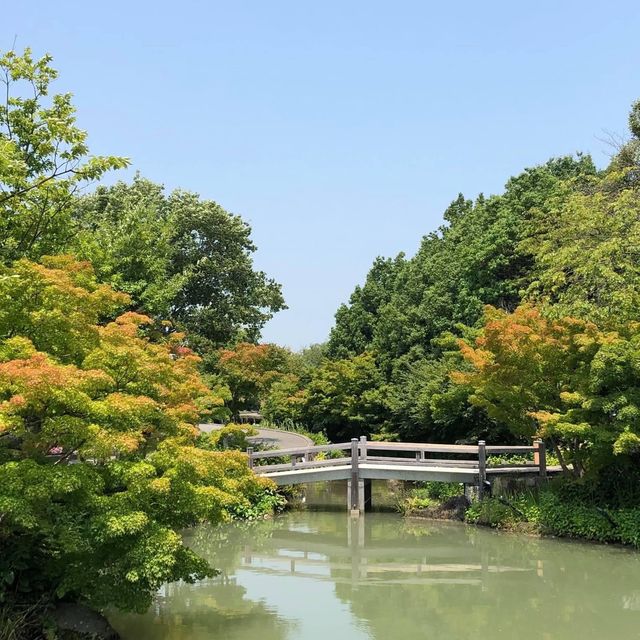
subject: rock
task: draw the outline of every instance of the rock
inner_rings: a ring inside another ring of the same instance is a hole
[[[52,617],[59,630],[66,632],[71,632],[71,634],[66,633],[61,637],[70,638],[89,638],[103,640],[120,640],[120,637],[104,616],[84,605],[75,603],[58,603],[52,614]]]

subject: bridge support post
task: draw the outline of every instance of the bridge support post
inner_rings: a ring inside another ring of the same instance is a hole
[[[478,499],[482,500],[484,496],[486,477],[486,444],[484,440],[478,441]]]
[[[349,511],[352,516],[359,516],[360,512],[364,510],[364,483],[362,487],[362,495],[360,489],[359,464],[359,442],[357,438],[351,439],[351,476],[347,486],[348,504]]]
[[[359,515],[369,511],[372,505],[371,488],[371,480],[364,480],[360,479],[355,486],[357,495],[355,499],[356,508],[353,507],[354,503],[353,490],[354,484],[352,480],[348,480],[347,485],[347,494],[348,508],[352,515]]]
[[[539,481],[544,483],[547,479],[546,448],[543,439],[537,439],[534,442],[535,451],[534,449],[534,463],[538,465],[539,469]]]
[[[372,480],[368,479],[363,481],[362,501],[363,499],[363,512],[371,511],[372,507]]]

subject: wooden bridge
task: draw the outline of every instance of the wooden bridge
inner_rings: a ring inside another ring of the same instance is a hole
[[[271,478],[278,486],[347,479],[347,506],[354,516],[370,505],[372,479],[393,480],[453,482],[476,487],[479,500],[490,490],[492,480],[498,476],[534,476],[545,480],[548,473],[557,469],[547,469],[545,443],[539,439],[531,446],[491,446],[482,441],[474,445],[430,444],[368,441],[365,436],[344,443],[265,451],[247,450],[249,466],[259,475]],[[489,456],[514,455],[533,455],[533,461],[517,464],[501,463],[493,464]]]

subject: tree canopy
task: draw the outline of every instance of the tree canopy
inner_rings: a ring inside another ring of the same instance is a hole
[[[179,190],[166,197],[161,187],[140,178],[83,195],[82,189],[108,171],[128,166],[125,158],[90,156],[85,132],[77,127],[71,94],[51,94],[51,84],[57,77],[49,55],[37,60],[28,49],[22,54],[10,52],[0,57],[0,77],[6,96],[0,107],[0,463],[0,605],[24,602],[48,605],[59,599],[144,612],[160,585],[175,580],[195,581],[216,571],[182,543],[180,530],[193,524],[269,514],[279,501],[271,484],[252,475],[242,452],[218,451],[200,438],[199,422],[226,417],[230,390],[214,377],[202,375],[203,361],[193,347],[204,353],[241,337],[255,339],[265,321],[284,304],[277,284],[252,267],[250,227],[215,204]]]
[[[29,48],[21,55],[11,50],[0,57],[0,82],[4,88],[5,99],[0,104],[0,260],[10,260],[21,257],[37,258],[42,255],[59,251],[67,246],[74,233],[73,212],[76,196],[84,186],[111,170],[127,167],[128,159],[115,156],[89,156],[86,133],[77,127],[75,112],[70,93],[50,95],[50,85],[57,77],[57,71],[51,66],[52,58],[48,55],[35,60]]]
[[[370,434],[379,438],[469,442],[480,438],[502,442],[529,442],[532,436],[542,436],[551,443],[565,468],[578,476],[601,469],[622,457],[638,456],[634,362],[638,334],[640,277],[638,251],[640,208],[637,153],[640,128],[640,102],[635,102],[629,117],[631,139],[621,145],[607,169],[598,172],[590,157],[580,154],[553,159],[508,180],[502,194],[470,200],[460,194],[444,213],[445,224],[424,238],[416,256],[375,260],[363,286],[356,287],[348,303],[339,307],[326,352],[328,358],[304,378],[280,384],[269,401],[269,411],[283,419],[288,414],[315,429],[329,429],[332,434]],[[361,383],[353,386],[352,372],[359,371]]]
[[[120,182],[110,187],[98,187],[95,192],[77,201],[75,215],[79,231],[71,247],[77,255],[92,262],[100,279],[130,294],[133,308],[140,308],[157,317],[168,319],[188,331],[192,343],[199,349],[222,346],[237,340],[257,341],[263,324],[285,305],[280,286],[262,272],[254,270],[251,254],[257,249],[250,238],[251,228],[238,216],[230,214],[217,203],[199,198],[197,194],[179,190],[166,195],[162,186],[137,176],[131,184]]]

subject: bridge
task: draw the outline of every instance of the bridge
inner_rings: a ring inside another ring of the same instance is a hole
[[[338,480],[347,480],[347,506],[353,516],[363,513],[371,500],[371,479],[392,480],[454,482],[477,488],[477,497],[481,499],[491,487],[492,480],[499,476],[521,477],[529,475],[544,481],[548,474],[559,471],[557,467],[547,468],[545,443],[539,439],[531,446],[491,446],[480,440],[477,445],[385,442],[370,441],[363,437],[342,443],[263,451],[247,450],[249,467],[258,475],[270,478],[279,486]],[[490,456],[515,455],[533,457],[532,461],[514,464],[501,462],[493,463]]]

